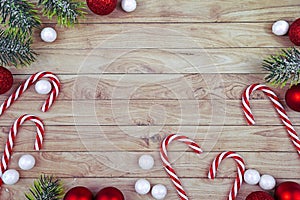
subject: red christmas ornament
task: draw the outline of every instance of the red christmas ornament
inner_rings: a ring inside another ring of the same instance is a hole
[[[300,18],[298,19],[292,23],[289,29],[289,35],[288,33],[290,41],[294,43],[294,44],[299,46],[300,44]]]
[[[69,190],[64,197],[64,200],[93,200],[93,195],[91,191],[87,188],[82,186],[79,186],[75,187]]]
[[[98,192],[95,198],[95,200],[124,200],[124,197],[121,191],[118,189],[114,187],[108,187],[104,188]]]
[[[276,200],[300,200],[300,185],[298,183],[290,181],[286,181],[288,182],[284,182],[280,184],[279,184],[275,190],[275,196]]]
[[[4,94],[5,93],[9,90],[10,90],[13,84],[13,77],[10,71],[7,69],[1,66],[0,67],[0,94]]]
[[[286,103],[291,109],[295,111],[300,112],[300,84],[296,85],[294,85],[286,91],[285,98]]]
[[[117,4],[117,0],[86,0],[88,6],[91,11],[96,14],[101,15],[107,15],[111,13],[116,8]]]
[[[246,197],[246,200],[274,200],[274,199],[269,193],[262,191],[257,191],[253,192]]]

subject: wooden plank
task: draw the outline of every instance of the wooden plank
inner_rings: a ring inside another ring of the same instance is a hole
[[[145,171],[138,166],[138,158],[145,152],[132,152],[128,151],[122,152],[74,152],[53,152],[31,153],[36,159],[37,164],[33,169],[26,171],[22,171],[22,177],[33,177],[42,172],[48,174],[54,174],[59,177],[65,177],[69,178],[76,177],[119,178],[117,177],[141,178],[145,177]],[[300,178],[299,161],[297,152],[240,152],[239,154],[244,158],[248,168],[258,169],[263,174],[267,173],[272,175],[277,178]],[[219,153],[215,152],[206,152],[199,156],[192,152],[170,152],[169,156],[172,161],[172,166],[177,170],[181,177],[192,178],[206,178],[210,164],[215,157]],[[229,159],[222,162],[218,175],[221,178],[232,178],[236,176],[236,168],[234,162]],[[162,167],[158,152],[151,152],[150,154],[155,158],[155,165],[152,169],[147,171],[147,177],[167,177]],[[22,153],[14,153],[14,159],[11,160],[10,169],[17,169],[17,162]],[[175,149],[177,145],[173,144],[171,149]]]
[[[47,126],[46,131],[45,140],[42,151],[47,151],[70,152],[74,151],[89,152],[109,152],[113,151],[118,152],[130,151],[145,152],[158,152],[160,143],[167,134],[176,133],[190,137],[201,146],[205,152],[226,151],[226,150],[260,152],[285,152],[289,151],[294,152],[294,148],[286,133],[285,129],[281,126],[199,126],[106,126]],[[35,130],[33,126],[26,126],[21,129],[13,151],[26,151],[31,152],[33,149],[33,144],[35,137]],[[4,147],[9,129],[9,127],[2,127],[2,131],[0,131],[0,146]],[[169,149],[172,151],[184,151],[189,150],[183,145],[176,145],[176,149]],[[247,137],[247,142],[244,141]],[[300,128],[296,127],[298,131]]]
[[[45,113],[40,112],[38,108],[42,105],[42,101],[20,101],[12,106],[1,119],[0,124],[7,126],[11,124],[13,120],[25,113],[35,114],[39,116],[44,120],[46,125],[114,125],[121,126],[125,125],[140,126],[146,126],[155,125],[162,126],[169,125],[184,126],[191,125],[189,126],[208,125],[215,126],[246,125],[241,108],[241,104],[240,100],[224,100],[219,100],[128,100],[106,100],[62,101],[56,102],[49,112]],[[282,125],[269,100],[255,100],[250,104],[253,109],[253,113],[257,120],[257,125]],[[288,114],[295,125],[299,125],[299,113],[287,109]]]
[[[242,3],[238,3],[234,0],[230,0],[225,2],[221,0],[213,1],[205,0],[201,1],[195,0],[189,0],[173,1],[167,0],[163,1],[155,0],[149,1],[143,0],[139,0],[137,9],[131,13],[125,13],[121,8],[119,3],[116,10],[108,16],[97,16],[88,10],[88,14],[85,18],[78,21],[81,23],[156,23],[187,23],[210,22],[240,22],[275,21],[279,19],[283,19],[291,21],[298,17],[298,11],[300,7],[299,2],[295,0],[281,1],[280,0],[266,1],[262,2],[258,0],[246,0]],[[49,23],[49,22],[53,23],[56,21],[43,18],[42,22]]]
[[[49,43],[42,42],[37,31],[34,35],[36,39],[33,45],[33,49],[67,49],[68,51],[71,49],[117,49],[115,48],[146,49],[150,48],[159,49],[171,48],[186,49],[191,49],[235,47],[245,48],[269,47],[290,47],[292,45],[287,36],[279,37],[271,33],[271,29],[272,23],[197,23],[195,24],[82,24],[74,29],[65,29],[57,26],[56,28],[59,35],[57,40],[53,43]]]
[[[134,185],[137,179],[135,178],[63,178],[63,180],[67,190],[73,187],[78,186],[84,186],[88,188],[95,194],[102,188],[112,186],[116,187],[122,191],[126,199],[145,200],[152,200],[151,194],[143,195],[138,195],[134,189]],[[228,195],[233,179],[217,179],[213,181],[206,178],[203,179],[199,178],[183,178],[182,181],[185,187],[189,197],[192,199],[210,199],[221,200],[225,199]],[[17,184],[12,186],[4,185],[0,195],[5,199],[14,200],[18,200],[24,197],[24,192],[28,191],[33,182],[33,179],[21,179]],[[167,186],[168,192],[166,199],[178,199],[178,197],[175,190],[171,184],[170,180],[166,178],[148,178],[152,185],[159,184],[163,184]],[[261,190],[258,186],[251,186],[244,184],[243,185],[238,195],[237,200],[244,200],[247,195],[254,191]],[[280,183],[288,180],[286,179],[276,179]],[[293,181],[299,182],[299,179],[287,179]]]
[[[169,74],[192,73],[245,73],[249,74],[258,73],[265,73],[261,67],[261,62],[269,55],[279,53],[279,48],[242,48],[232,48],[210,49],[114,49],[112,52],[105,49],[69,49],[67,50],[46,48],[37,50],[38,56],[36,62],[28,68],[20,69],[11,68],[12,73],[17,74],[32,74],[43,69],[59,74],[99,74],[142,74],[161,74],[165,73]]]
[[[117,75],[99,74],[86,75],[58,75],[62,85],[62,89],[59,98],[61,100],[128,100],[149,100],[153,99],[158,100],[213,100],[217,99],[240,100],[242,94],[246,87],[253,83],[264,83],[264,74],[199,74],[121,74]],[[15,90],[19,87],[20,83],[26,80],[30,76],[26,75],[15,75],[15,82],[13,88],[5,94],[0,96],[0,100],[4,101]],[[37,100],[45,97],[36,93],[32,86],[21,98],[21,100]],[[281,100],[284,100],[286,88],[272,88]],[[261,92],[254,92],[251,96],[252,99],[269,99]]]

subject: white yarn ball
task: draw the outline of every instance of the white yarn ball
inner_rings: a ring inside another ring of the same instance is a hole
[[[249,169],[245,171],[244,176],[244,180],[247,184],[251,185],[255,185],[259,183],[260,179],[260,175],[258,171],[253,169]]]
[[[276,181],[274,177],[270,175],[262,175],[260,181],[259,180],[259,185],[262,189],[267,190],[273,190],[271,189],[275,188],[276,184]]]
[[[137,5],[137,4],[136,0],[122,0],[121,5],[122,9],[126,12],[132,12],[136,9]]]
[[[2,176],[2,180],[4,184],[11,185],[12,185],[18,182],[20,176],[18,171],[17,171],[13,169],[8,169],[10,170],[5,171]]]
[[[53,28],[49,27],[44,28],[41,32],[41,39],[45,42],[46,42],[50,43],[55,41],[57,37],[57,33],[56,32]]]
[[[49,81],[45,80],[39,80],[35,85],[35,89],[38,94],[47,94],[51,91],[52,87],[51,83]]]
[[[35,158],[31,155],[28,154],[21,156],[18,162],[19,167],[24,170],[28,170],[32,169],[35,165]]]
[[[152,156],[150,155],[142,155],[139,159],[138,164],[139,162],[139,165],[142,169],[147,170],[151,169],[154,165],[154,160]]]
[[[287,34],[288,30],[289,30],[289,26],[288,22],[287,22],[283,20],[278,20],[280,21],[276,21],[272,26],[272,32],[276,35],[281,36]]]
[[[167,189],[164,185],[160,184],[158,184],[154,186],[153,187],[151,191],[151,193],[154,199],[155,198],[157,200],[161,200],[165,198],[167,194]]]
[[[150,182],[148,180],[144,179],[140,179],[136,181],[135,186],[135,191],[139,194],[143,195],[147,194],[150,190],[151,189]]]

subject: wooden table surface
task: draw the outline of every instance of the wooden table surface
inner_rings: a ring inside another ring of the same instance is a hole
[[[35,34],[33,48],[39,53],[37,61],[29,68],[11,69],[15,78],[15,88],[30,75],[38,71],[46,70],[56,73],[62,82],[62,89],[59,98],[49,112],[43,114],[39,109],[46,96],[38,96],[32,88],[1,117],[1,141],[3,148],[9,128],[15,119],[25,113],[33,114],[42,118],[46,126],[46,135],[43,148],[40,152],[33,152],[34,128],[30,122],[22,128],[17,140],[10,168],[18,169],[17,164],[19,157],[25,153],[33,154],[37,161],[36,167],[29,171],[20,171],[21,179],[15,186],[2,186],[1,199],[17,200],[25,199],[23,194],[41,173],[52,174],[63,179],[67,189],[79,185],[88,186],[94,193],[107,186],[113,186],[122,190],[127,200],[152,199],[151,195],[141,196],[134,191],[134,182],[140,178],[147,178],[153,185],[159,183],[165,184],[169,190],[166,199],[178,199],[176,192],[162,167],[159,156],[159,144],[168,133],[180,133],[193,139],[205,150],[199,158],[182,144],[175,143],[170,146],[170,157],[191,199],[202,199],[225,200],[235,176],[235,166],[233,160],[226,160],[222,165],[215,181],[207,180],[207,174],[210,163],[218,153],[228,150],[236,151],[244,157],[248,168],[255,168],[262,173],[273,175],[279,183],[288,179],[300,182],[300,160],[270,102],[261,92],[254,93],[251,104],[258,124],[251,127],[246,125],[241,108],[241,93],[247,85],[258,82],[264,82],[265,73],[262,69],[260,62],[270,54],[274,54],[282,48],[293,46],[287,36],[280,37],[271,34],[271,26],[274,21],[281,19],[291,22],[299,16],[300,5],[298,0],[246,0],[242,1],[232,0],[182,0],[178,1],[170,0],[138,0],[138,9],[130,14],[122,11],[120,6],[109,16],[97,16],[88,11],[88,15],[73,28],[66,29],[56,25],[51,21],[43,18],[44,26],[56,27],[58,38],[54,43],[42,43],[37,30]],[[155,167],[149,171],[141,170],[137,163],[139,156],[145,154],[154,155]],[[285,88],[276,90],[297,130],[300,130],[300,115],[286,107],[284,100]],[[260,188],[243,184],[237,199],[243,200],[251,192]],[[2,101],[13,91],[0,97]]]

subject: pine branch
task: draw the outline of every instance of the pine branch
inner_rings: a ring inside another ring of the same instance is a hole
[[[271,55],[269,58],[265,59],[262,65],[265,70],[269,73],[265,78],[266,82],[270,83],[275,86],[277,86],[284,87],[288,82],[292,86],[298,84],[300,81],[300,51],[295,48],[291,48],[287,49],[282,49],[280,53],[277,55]]]
[[[5,33],[3,30],[0,30],[0,64],[3,65],[11,65],[11,64],[15,66],[24,65],[29,65],[36,60],[35,59],[36,54],[31,48],[31,44],[32,42],[30,38],[25,39],[25,40],[14,35]]]
[[[37,10],[34,9],[34,5],[30,3],[25,0],[0,0],[0,12],[2,20],[1,23],[5,25],[7,29],[6,28],[7,34],[22,35],[32,34],[32,28],[34,28],[39,27],[41,23],[40,19],[37,15]]]
[[[60,25],[68,27],[74,25],[78,20],[78,18],[84,16],[85,12],[83,10],[85,7],[85,2],[81,2],[73,0],[39,0],[39,5],[43,5],[44,7],[42,11],[44,16],[47,16],[50,20],[55,15],[57,16],[57,20]]]
[[[34,181],[34,182],[33,186],[28,190],[30,191],[29,193],[25,193],[26,198],[29,200],[58,200],[62,198],[64,193],[63,185],[62,182],[58,179],[56,179],[52,176],[41,175],[39,179]]]

